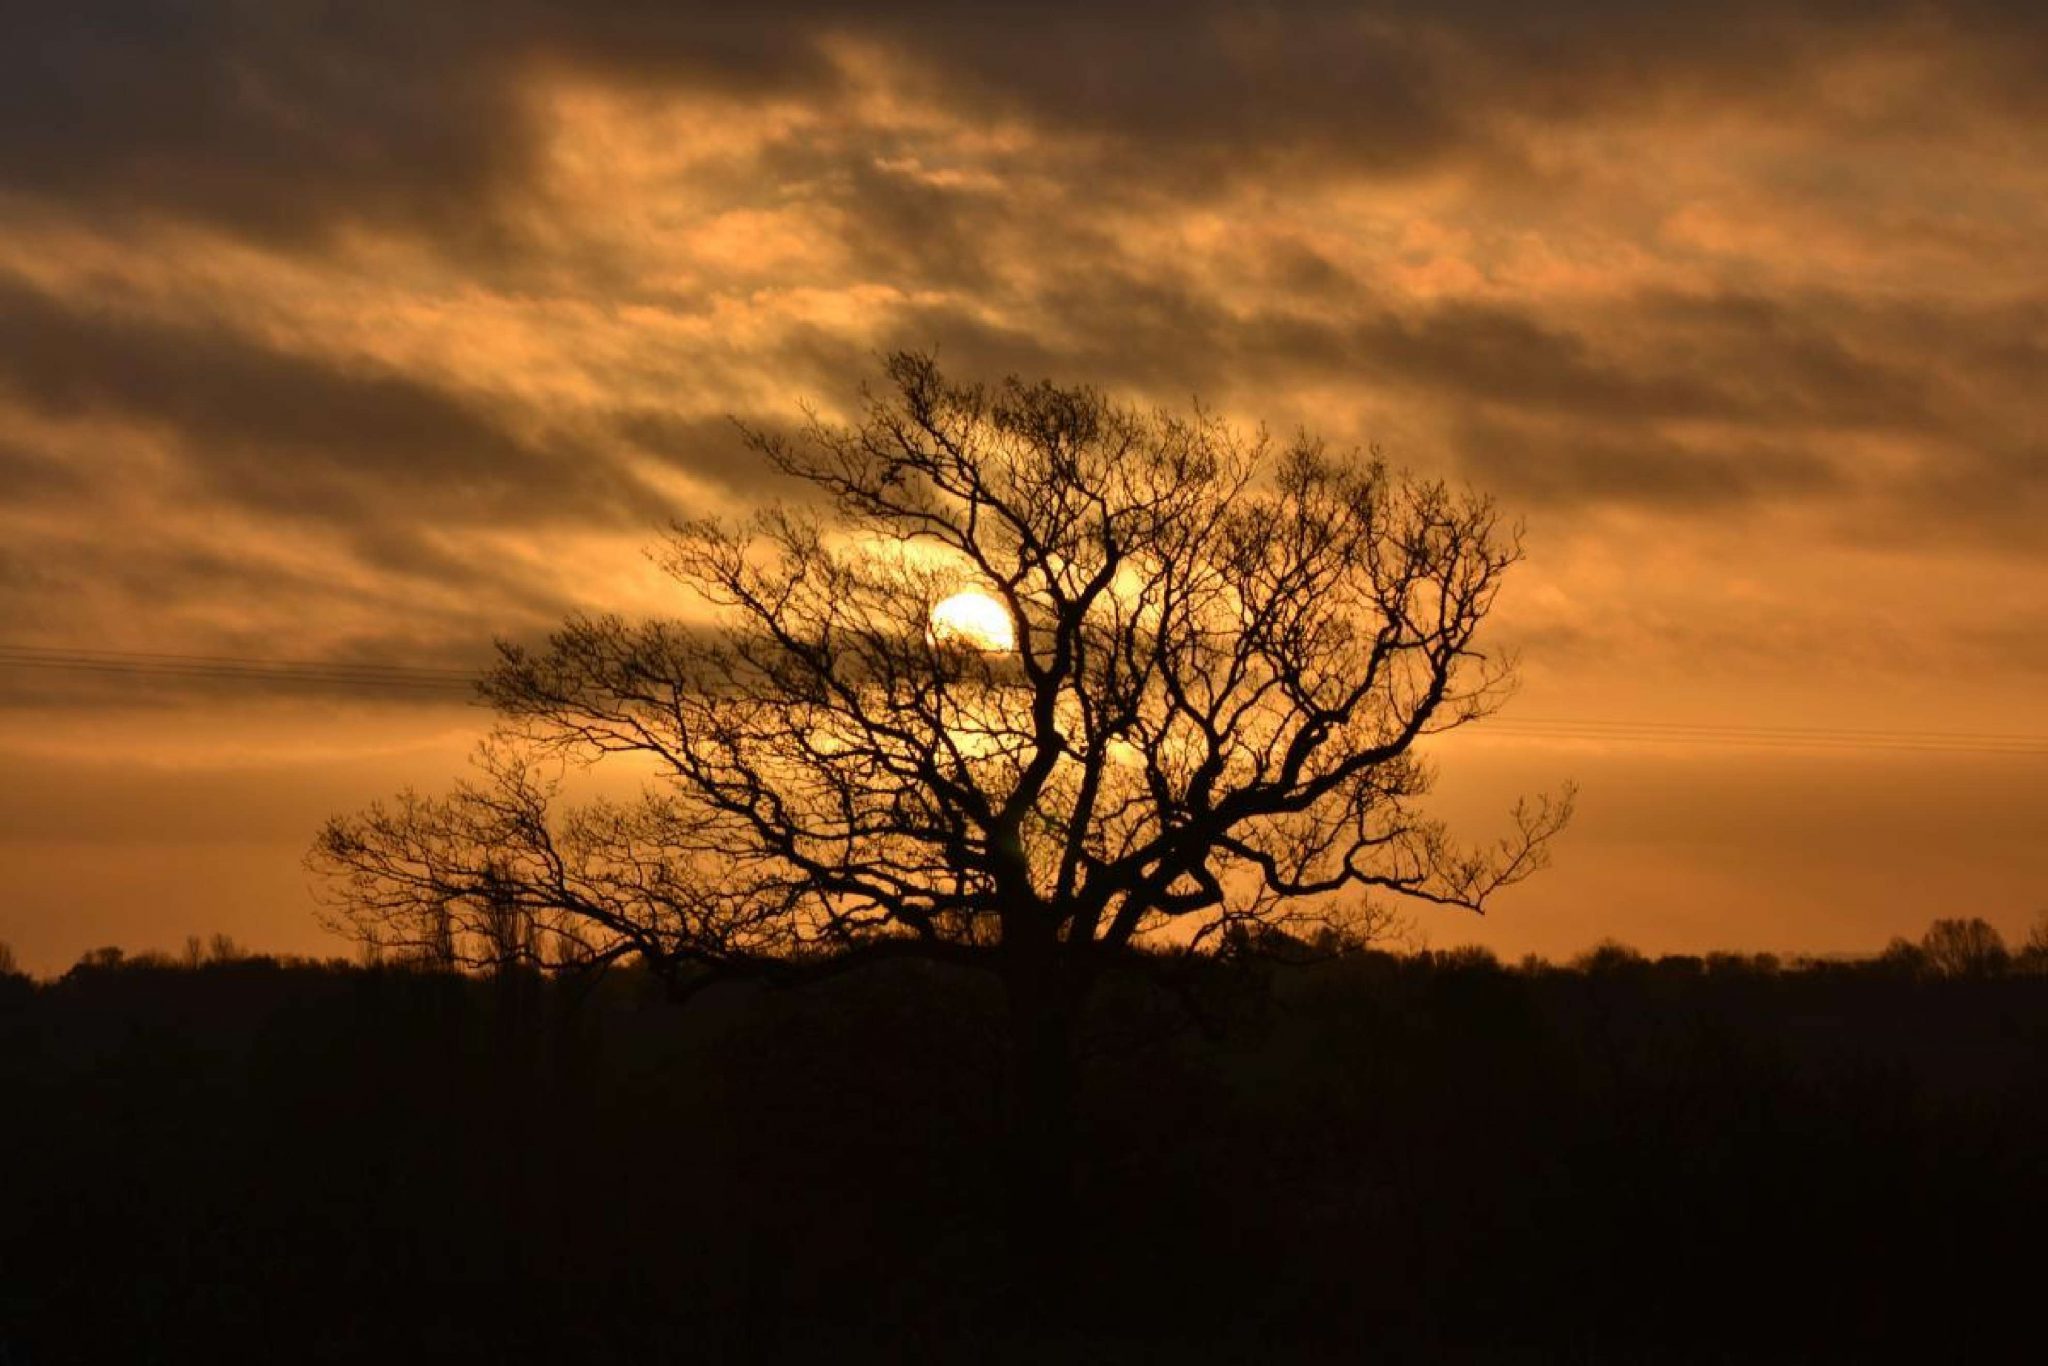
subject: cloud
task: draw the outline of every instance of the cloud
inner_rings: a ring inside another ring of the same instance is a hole
[[[404,375],[290,354],[215,325],[179,325],[71,306],[0,281],[0,389],[48,416],[75,419],[110,417],[168,431],[181,446],[187,469],[207,491],[283,515],[346,520],[395,501],[440,520],[573,517],[644,518],[657,502],[624,471],[583,451],[554,449],[520,438],[478,405]]]
[[[939,3],[393,0],[0,0],[0,625],[0,643],[474,666],[495,634],[531,638],[577,607],[673,614],[678,595],[641,556],[667,514],[733,511],[783,491],[727,418],[784,428],[805,399],[843,413],[881,350],[934,346],[950,372],[1095,383],[1138,403],[1207,402],[1232,420],[1380,445],[1395,465],[1471,479],[1527,520],[1530,555],[1503,598],[1499,640],[1524,646],[1534,706],[1566,714],[1905,728],[2039,730],[2048,507],[2040,379],[2048,359],[2048,9],[2018,0],[1740,0],[1678,7],[1631,0]],[[48,758],[13,803],[52,837],[27,912],[52,934],[119,938],[124,895],[214,916],[222,880],[194,870],[177,888],[152,834],[194,835],[187,797],[204,792],[212,829],[277,834],[276,885],[251,881],[249,925],[274,917],[317,803],[280,817],[274,792],[313,790],[300,771],[209,787],[186,782],[263,728],[265,753],[361,756],[331,806],[446,777],[470,715],[328,694],[0,670],[0,749]],[[1723,927],[1730,867],[1783,853],[1698,846],[1699,812],[1751,801],[1636,755],[1671,798],[1669,857],[1632,883],[1628,837],[1548,888],[1562,925],[1591,905],[1676,898],[1719,940],[1767,942],[1840,891],[1757,902],[1773,926]],[[1994,895],[2021,895],[2026,861],[1974,796],[1944,817]],[[67,832],[107,801],[121,807],[96,866],[127,870],[81,894]],[[372,751],[406,725],[446,741],[417,771]],[[64,781],[81,764],[119,775],[152,751],[181,766],[161,782]],[[1923,919],[1912,880],[1887,868],[1869,904]],[[1813,802],[1814,826],[1854,843],[1853,820]],[[1539,747],[1525,784],[1550,786],[1564,760]],[[1814,945],[1881,941],[1806,928]]]
[[[11,0],[0,10],[11,38],[0,64],[0,158],[15,189],[93,203],[106,215],[148,209],[201,216],[279,241],[321,241],[349,222],[397,223],[432,232],[467,251],[490,251],[518,227],[504,205],[533,173],[547,134],[533,89],[566,72],[606,85],[833,104],[848,95],[847,50],[886,54],[894,80],[937,98],[968,120],[1007,118],[1113,149],[1105,165],[1129,176],[1187,183],[1343,171],[1402,176],[1453,163],[1523,164],[1529,130],[1735,101],[1812,109],[1811,84],[1848,53],[1872,47],[1938,44],[1975,84],[1975,98],[2039,107],[2037,72],[2048,30],[2030,5],[1963,2],[1933,10],[1901,0],[1789,8],[1760,1],[1647,9],[1628,0],[1582,0],[1535,9],[1501,2],[1339,5],[1314,0],[1269,7],[1039,0],[968,7],[918,0],[849,8],[807,0],[724,8],[622,0],[564,6],[521,0],[321,6],[290,0],[88,0],[65,7]]]
[[[43,634],[145,608],[226,642],[283,630],[319,649],[375,633],[481,635],[619,591],[606,555],[629,554],[669,512],[731,507],[776,488],[726,417],[786,424],[802,398],[841,408],[880,349],[934,346],[951,369],[1097,382],[1138,401],[1209,400],[1233,417],[1383,444],[1398,463],[1465,475],[1571,530],[1609,508],[1665,519],[1679,537],[1706,518],[1792,515],[1810,537],[1907,545],[1979,540],[2019,563],[2040,557],[2028,521],[2043,503],[2037,379],[2048,345],[2039,261],[2048,178],[2015,150],[2040,143],[2027,57],[2048,51],[2048,27],[2030,6],[1873,4],[1664,8],[1591,0],[1532,10],[1491,0],[1415,5],[944,5],[693,7],[646,3],[401,6],[130,0],[66,7],[0,2],[16,41],[0,54],[0,160],[13,217],[0,230],[0,459],[12,569],[0,579],[0,617]]]
[[[17,441],[0,440],[0,500],[16,506],[47,503],[75,505],[88,491],[84,473],[69,466],[51,454]]]

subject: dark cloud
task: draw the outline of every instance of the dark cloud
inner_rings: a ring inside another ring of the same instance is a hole
[[[187,216],[310,256],[361,221],[412,232],[486,292],[645,309],[713,330],[703,346],[632,338],[588,365],[586,398],[530,404],[372,361],[281,350],[218,298],[219,314],[182,314],[90,284],[56,294],[0,278],[0,394],[48,419],[105,419],[161,438],[193,497],[245,514],[326,527],[367,579],[458,587],[484,610],[525,621],[564,605],[569,590],[450,540],[451,530],[655,527],[673,508],[634,471],[651,462],[747,496],[775,483],[719,409],[772,426],[789,396],[843,400],[881,346],[929,347],[960,372],[1060,376],[1179,403],[1192,395],[1291,425],[1295,392],[1343,390],[1441,448],[1395,452],[1545,504],[1738,507],[1830,497],[1898,537],[1940,520],[2019,546],[2042,487],[2037,378],[2048,358],[2048,303],[1758,288],[1739,280],[1657,284],[1576,302],[1501,289],[1421,296],[1400,285],[1401,250],[1356,251],[1282,227],[1201,259],[1131,248],[1116,225],[1186,210],[1222,180],[1259,185],[1250,203],[1283,203],[1322,176],[1400,178],[1446,167],[1511,180],[1541,129],[1739,108],[1792,110],[1817,139],[1845,114],[1812,88],[1837,58],[1918,41],[1984,80],[1972,107],[2022,100],[2011,54],[2042,51],[2047,25],[2027,6],[1864,4],[1657,7],[1589,0],[1535,10],[1494,0],[1418,5],[880,5],[769,4],[744,11],[647,3],[323,6],[284,0],[121,0],[66,7],[0,2],[14,42],[0,50],[0,168],[17,199],[86,223],[122,221],[145,252],[151,215]],[[575,210],[535,200],[547,127],[533,97],[566,73],[619,93],[720,95],[744,108],[800,98],[814,118],[692,166],[685,192],[696,205],[794,212],[832,248],[790,284],[884,286],[858,323],[789,315],[751,342],[725,342],[720,311],[772,279],[648,271],[605,239],[554,230]],[[1068,141],[983,148],[957,176],[942,134],[863,122],[837,54],[848,41],[887,52],[907,100],[929,100],[970,130],[999,114]],[[99,474],[8,432],[0,476],[14,505],[79,506]],[[96,581],[218,592],[249,570],[197,555],[131,580],[107,565]],[[1826,191],[1825,156],[1771,170],[1809,197]],[[1894,442],[1909,455],[1865,470],[1845,438]]]
[[[1791,7],[1759,0],[1676,6],[1593,0],[1535,7],[1495,0],[1351,5],[1308,0],[1274,6],[1044,0],[965,6],[921,0],[849,8],[813,0],[721,7],[652,0],[598,0],[572,6],[517,0],[332,5],[306,0],[7,0],[0,4],[0,176],[13,190],[93,202],[108,216],[146,208],[224,222],[273,240],[316,240],[351,221],[410,224],[474,254],[502,247],[518,216],[495,211],[531,174],[541,132],[529,96],[548,72],[577,71],[599,81],[745,97],[833,97],[844,78],[827,50],[835,39],[863,42],[898,55],[911,77],[969,115],[1000,114],[1105,141],[1112,154],[1093,171],[1163,181],[1348,170],[1398,175],[1464,158],[1514,163],[1519,126],[1581,121],[1679,105],[1805,99],[1813,74],[1860,43],[1922,41],[1930,30],[1953,44],[1980,97],[2037,102],[2047,28],[2034,5],[1871,0]]]
[[[1810,445],[1740,439],[1685,444],[1648,429],[1613,431],[1475,416],[1458,425],[1457,434],[1464,469],[1478,485],[1520,504],[1581,508],[1606,503],[1706,511],[1839,492],[1849,480]]]
[[[50,454],[18,441],[0,439],[0,502],[22,508],[36,503],[74,500],[87,490],[83,473]]]
[[[972,309],[943,305],[903,311],[898,331],[961,353],[972,369],[1070,372],[1111,384],[1219,398],[1293,379],[1319,383],[1348,377],[1365,387],[1435,392],[1461,403],[1568,414],[1584,420],[1704,419],[1899,427],[1928,421],[1930,376],[1857,351],[1853,336],[1788,307],[1741,296],[1678,300],[1661,291],[1560,317],[1536,303],[1413,302],[1374,292],[1310,253],[1282,258],[1275,274],[1314,281],[1315,311],[1300,309],[1284,296],[1249,310],[1220,299],[1214,280],[1169,263],[1085,262],[1055,274],[1033,301],[1053,323],[1044,339],[1024,337],[979,323]]]
[[[1959,543],[2006,556],[2048,562],[2048,464],[2048,442],[2037,440],[2029,444],[1993,445],[1953,449],[1919,467],[1884,506],[1870,531],[1896,542],[1917,540]]]
[[[802,157],[845,222],[844,239],[852,264],[864,277],[916,281],[928,288],[984,293],[997,287],[1003,255],[1017,246],[1017,216],[1013,205],[996,189],[935,183],[900,165],[892,166],[858,146],[836,148],[830,168],[817,167],[818,147],[806,146]],[[773,184],[786,184],[797,167],[790,165],[792,148],[781,148],[766,157],[756,171]],[[1071,238],[1077,228],[1070,224],[1062,235]]]
[[[658,518],[662,502],[601,452],[548,445],[512,434],[480,399],[465,399],[409,375],[279,351],[219,324],[172,324],[64,302],[0,280],[0,392],[53,418],[113,418],[172,435],[190,474],[206,491],[270,512],[319,520],[347,520],[403,507],[409,515],[463,521],[576,519],[632,523]]]
[[[473,233],[475,204],[522,160],[529,131],[488,27],[455,6],[326,6],[283,0],[100,0],[64,7],[9,0],[0,16],[9,40],[0,54],[0,161],[9,187],[97,203],[110,216],[152,209],[223,221],[267,238],[313,238],[350,219],[404,219],[460,235]]]
[[[447,647],[466,660],[498,629],[554,621],[571,606],[556,584],[528,567],[483,554],[455,555],[420,546],[405,528],[386,546],[374,527],[350,538],[347,548],[383,574],[337,574],[327,567],[285,564],[235,544],[216,545],[173,538],[104,537],[66,547],[60,556],[0,558],[0,608],[44,606],[54,616],[97,594],[120,604],[144,627],[200,609],[210,620],[206,648],[231,653],[274,654],[279,623],[297,620],[294,635],[332,635],[332,622],[351,622],[363,637],[349,646],[374,658],[388,640],[409,637],[396,657],[417,659],[422,647],[437,654]],[[21,625],[11,612],[0,610],[0,625]],[[75,626],[94,628],[106,623],[79,620]]]
[[[732,490],[752,493],[773,482],[775,473],[763,456],[749,445],[744,431],[730,418],[689,416],[653,407],[623,410],[612,417],[611,424],[618,437],[635,448],[694,476],[710,479]],[[786,423],[755,422],[756,429],[786,432]]]
[[[317,663],[349,664],[347,655],[317,661],[302,651],[291,669],[210,675],[203,672],[95,666],[67,667],[0,659],[0,713],[36,713],[48,718],[113,712],[160,716],[168,726],[196,710],[230,715],[250,705],[286,701],[317,706],[380,707],[415,711],[426,706],[476,714],[452,716],[457,723],[481,717],[480,704],[460,688],[349,675],[323,676],[317,672]]]
[[[668,610],[636,557],[668,514],[740,506],[785,491],[722,414],[781,430],[797,400],[843,411],[880,350],[930,347],[959,376],[1050,377],[1378,442],[1395,464],[1467,476],[1529,517],[1531,558],[1502,602],[1556,715],[2037,731],[2048,508],[2048,270],[2042,268],[2048,10],[2035,0],[0,0],[0,642],[471,668],[496,634],[530,639],[577,607]],[[174,859],[166,839],[277,836],[261,875],[296,887],[296,857],[321,813],[416,780],[438,787],[457,760],[436,749],[427,772],[371,753],[409,723],[355,686],[0,669],[1,823],[40,840],[8,906],[52,965],[122,932],[126,901],[204,921],[244,882],[250,925],[288,904],[258,876],[224,878],[227,844]],[[1591,883],[1549,882],[1560,923],[1685,901],[1709,938],[1776,942],[1803,912],[1925,921],[1911,868],[1785,852],[1783,804],[1699,786],[1700,757],[1762,780],[1740,755],[1695,755],[1645,767],[1671,794],[1671,853],[1641,880],[1640,831],[1618,831]],[[1968,844],[1975,896],[2019,895],[2040,805],[1970,776],[1922,873],[1946,877]],[[281,760],[247,782],[200,779],[236,754],[354,753],[347,792]],[[1839,772],[1801,759],[1814,830],[1853,831]],[[1771,890],[1730,901],[1737,866],[1809,871],[1805,901]],[[1579,762],[1536,748],[1523,790],[1550,787]],[[480,715],[441,710],[411,718],[417,730],[457,732]],[[180,765],[132,783],[149,752]]]
[[[578,600],[554,566],[503,550],[487,533],[611,530],[648,534],[676,509],[627,468],[633,448],[615,439],[519,435],[484,396],[451,392],[420,376],[279,350],[222,322],[177,323],[0,282],[0,398],[56,427],[84,423],[62,453],[43,448],[31,430],[0,441],[0,491],[10,512],[38,515],[0,558],[0,627],[7,639],[94,643],[177,630],[195,649],[262,654],[324,652],[408,660],[475,657],[495,633],[540,630]],[[9,676],[8,695],[18,705],[49,696],[97,703],[123,694],[120,680]],[[247,536],[250,524],[304,532],[306,553],[286,555]],[[134,457],[91,447],[126,432],[160,455],[138,470]],[[123,496],[139,477],[162,499],[162,516],[144,516]],[[183,680],[158,693],[220,687]]]

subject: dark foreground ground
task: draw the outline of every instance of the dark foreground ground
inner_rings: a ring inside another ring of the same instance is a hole
[[[880,972],[803,993],[717,993],[679,1010],[627,973],[582,997],[533,981],[248,960],[188,968],[101,964],[48,984],[0,978],[0,1363],[231,1361],[324,1362],[1016,1361],[1027,1362],[2039,1360],[2048,1187],[2048,977],[2017,972],[1949,979],[1896,964],[1787,970],[1740,960],[1642,962],[1612,953],[1583,969],[1504,969],[1483,960],[1361,955],[1305,968],[1220,970],[1195,991],[1200,1025],[1172,994],[1129,980],[1104,993],[1089,1027],[1079,1208],[1049,1307],[1023,1311],[1004,1279],[996,1127],[1001,1029],[990,998],[972,983],[922,972]]]

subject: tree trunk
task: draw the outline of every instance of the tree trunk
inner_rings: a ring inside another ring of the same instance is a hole
[[[1075,1028],[1085,997],[1085,982],[1056,956],[1047,955],[1037,961],[1021,964],[1006,977],[1009,1032],[1004,1123],[1007,1234],[1019,1303],[1040,1324],[1052,1306],[1050,1290],[1075,1237],[1075,1113],[1077,1082]]]

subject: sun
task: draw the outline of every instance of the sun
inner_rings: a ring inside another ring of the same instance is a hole
[[[935,605],[930,614],[930,635],[934,642],[962,644],[985,652],[1007,652],[1015,649],[1015,627],[1007,609],[996,599],[979,590],[967,590],[949,596]]]

